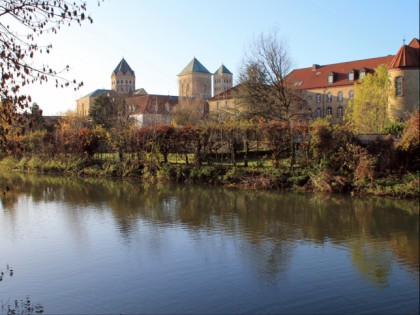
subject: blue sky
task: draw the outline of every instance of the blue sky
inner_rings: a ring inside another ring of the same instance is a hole
[[[286,40],[296,68],[310,67],[313,63],[326,64],[384,56],[396,53],[406,38],[406,44],[414,37],[419,38],[419,0],[411,0],[268,0],[106,0],[98,7],[95,0],[87,0],[89,12],[94,20],[94,24],[74,25],[69,28],[65,27],[56,35],[46,35],[39,40],[45,44],[52,43],[54,48],[47,59],[38,61],[48,63],[58,69],[70,65],[70,72],[64,75],[70,79],[76,78],[84,82],[84,87],[75,93],[72,89],[55,89],[54,84],[34,85],[27,90],[44,111],[44,115],[58,114],[75,109],[75,100],[99,88],[110,89],[112,72],[123,56],[136,73],[136,88],[145,88],[148,93],[178,95],[177,74],[195,57],[212,73],[223,63],[236,77],[245,51],[256,35],[277,29],[280,37]]]

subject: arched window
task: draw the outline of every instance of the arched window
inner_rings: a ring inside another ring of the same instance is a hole
[[[354,99],[354,92],[355,91],[351,90],[349,92],[349,99],[352,100]]]
[[[328,116],[332,116],[332,109],[329,105],[326,110],[326,115]]]
[[[340,92],[338,92],[337,100],[340,102],[344,101],[343,100],[343,94],[340,90]]]
[[[342,106],[338,106],[337,111],[337,116],[338,118],[342,118],[344,114],[344,111]]]
[[[327,102],[332,102],[332,94],[329,92],[328,91],[327,98]]]
[[[319,103],[321,102],[321,94],[316,94],[316,102]]]
[[[402,96],[404,95],[403,90],[403,78],[400,76],[395,79],[396,96]]]
[[[316,111],[317,118],[318,118],[322,117],[321,112],[321,108],[318,107]]]

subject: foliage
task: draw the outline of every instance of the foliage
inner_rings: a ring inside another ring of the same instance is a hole
[[[404,151],[415,152],[419,153],[420,147],[420,136],[419,132],[420,128],[420,123],[419,112],[415,112],[411,117],[405,124],[404,132],[402,137],[399,143],[399,148]]]
[[[352,127],[353,131],[361,134],[378,133],[385,133],[387,125],[390,125],[388,109],[389,101],[389,97],[392,95],[391,90],[391,82],[389,78],[387,67],[384,64],[375,69],[374,74],[367,74],[359,83],[355,85],[354,99],[349,101],[348,108],[345,118]]]
[[[61,76],[61,71],[54,70],[47,65],[37,66],[35,62],[37,55],[50,52],[52,48],[51,44],[45,46],[40,43],[40,39],[44,33],[57,33],[61,26],[76,23],[81,24],[86,20],[92,22],[92,18],[86,15],[87,5],[83,2],[60,0],[47,0],[43,1],[33,0],[0,0],[0,60],[1,76],[0,99],[2,106],[1,110],[0,133],[1,140],[0,145],[4,145],[10,134],[7,129],[14,123],[21,126],[28,122],[17,113],[21,110],[28,108],[32,98],[19,92],[23,86],[37,82],[42,83],[54,78],[56,87],[73,85],[76,90],[84,83],[74,80],[70,81]],[[4,120],[9,124],[4,126]],[[65,70],[70,68],[66,65]]]

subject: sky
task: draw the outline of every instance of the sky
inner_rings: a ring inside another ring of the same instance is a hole
[[[414,37],[419,39],[419,0],[232,0],[104,0],[99,7],[96,0],[87,0],[88,12],[94,20],[93,24],[85,23],[81,26],[74,24],[69,27],[62,27],[58,34],[45,34],[39,38],[40,43],[54,45],[51,53],[36,60],[35,65],[48,64],[56,69],[64,69],[66,65],[70,66],[69,72],[63,74],[67,79],[83,81],[84,86],[75,92],[72,88],[56,89],[53,83],[33,85],[22,91],[30,94],[46,115],[58,115],[76,109],[76,100],[98,89],[111,89],[111,73],[123,57],[136,73],[136,88],[143,88],[150,94],[178,95],[178,75],[195,56],[212,74],[223,64],[233,73],[234,84],[245,53],[252,42],[259,34],[277,31],[280,38],[285,40],[295,68],[311,67],[313,63],[323,65],[396,54],[405,39],[407,45]]]

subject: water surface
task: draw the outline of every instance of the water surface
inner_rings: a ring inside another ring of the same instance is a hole
[[[33,303],[42,303],[46,314],[114,314],[163,313],[202,314],[257,313],[285,314],[344,313],[417,314],[419,307],[419,219],[417,202],[385,199],[359,199],[342,196],[322,196],[269,192],[247,192],[208,187],[166,185],[150,186],[136,182],[4,174],[0,178],[0,268],[5,274],[0,284],[0,314],[7,314],[7,305],[29,297]],[[14,270],[11,277],[7,265]]]

